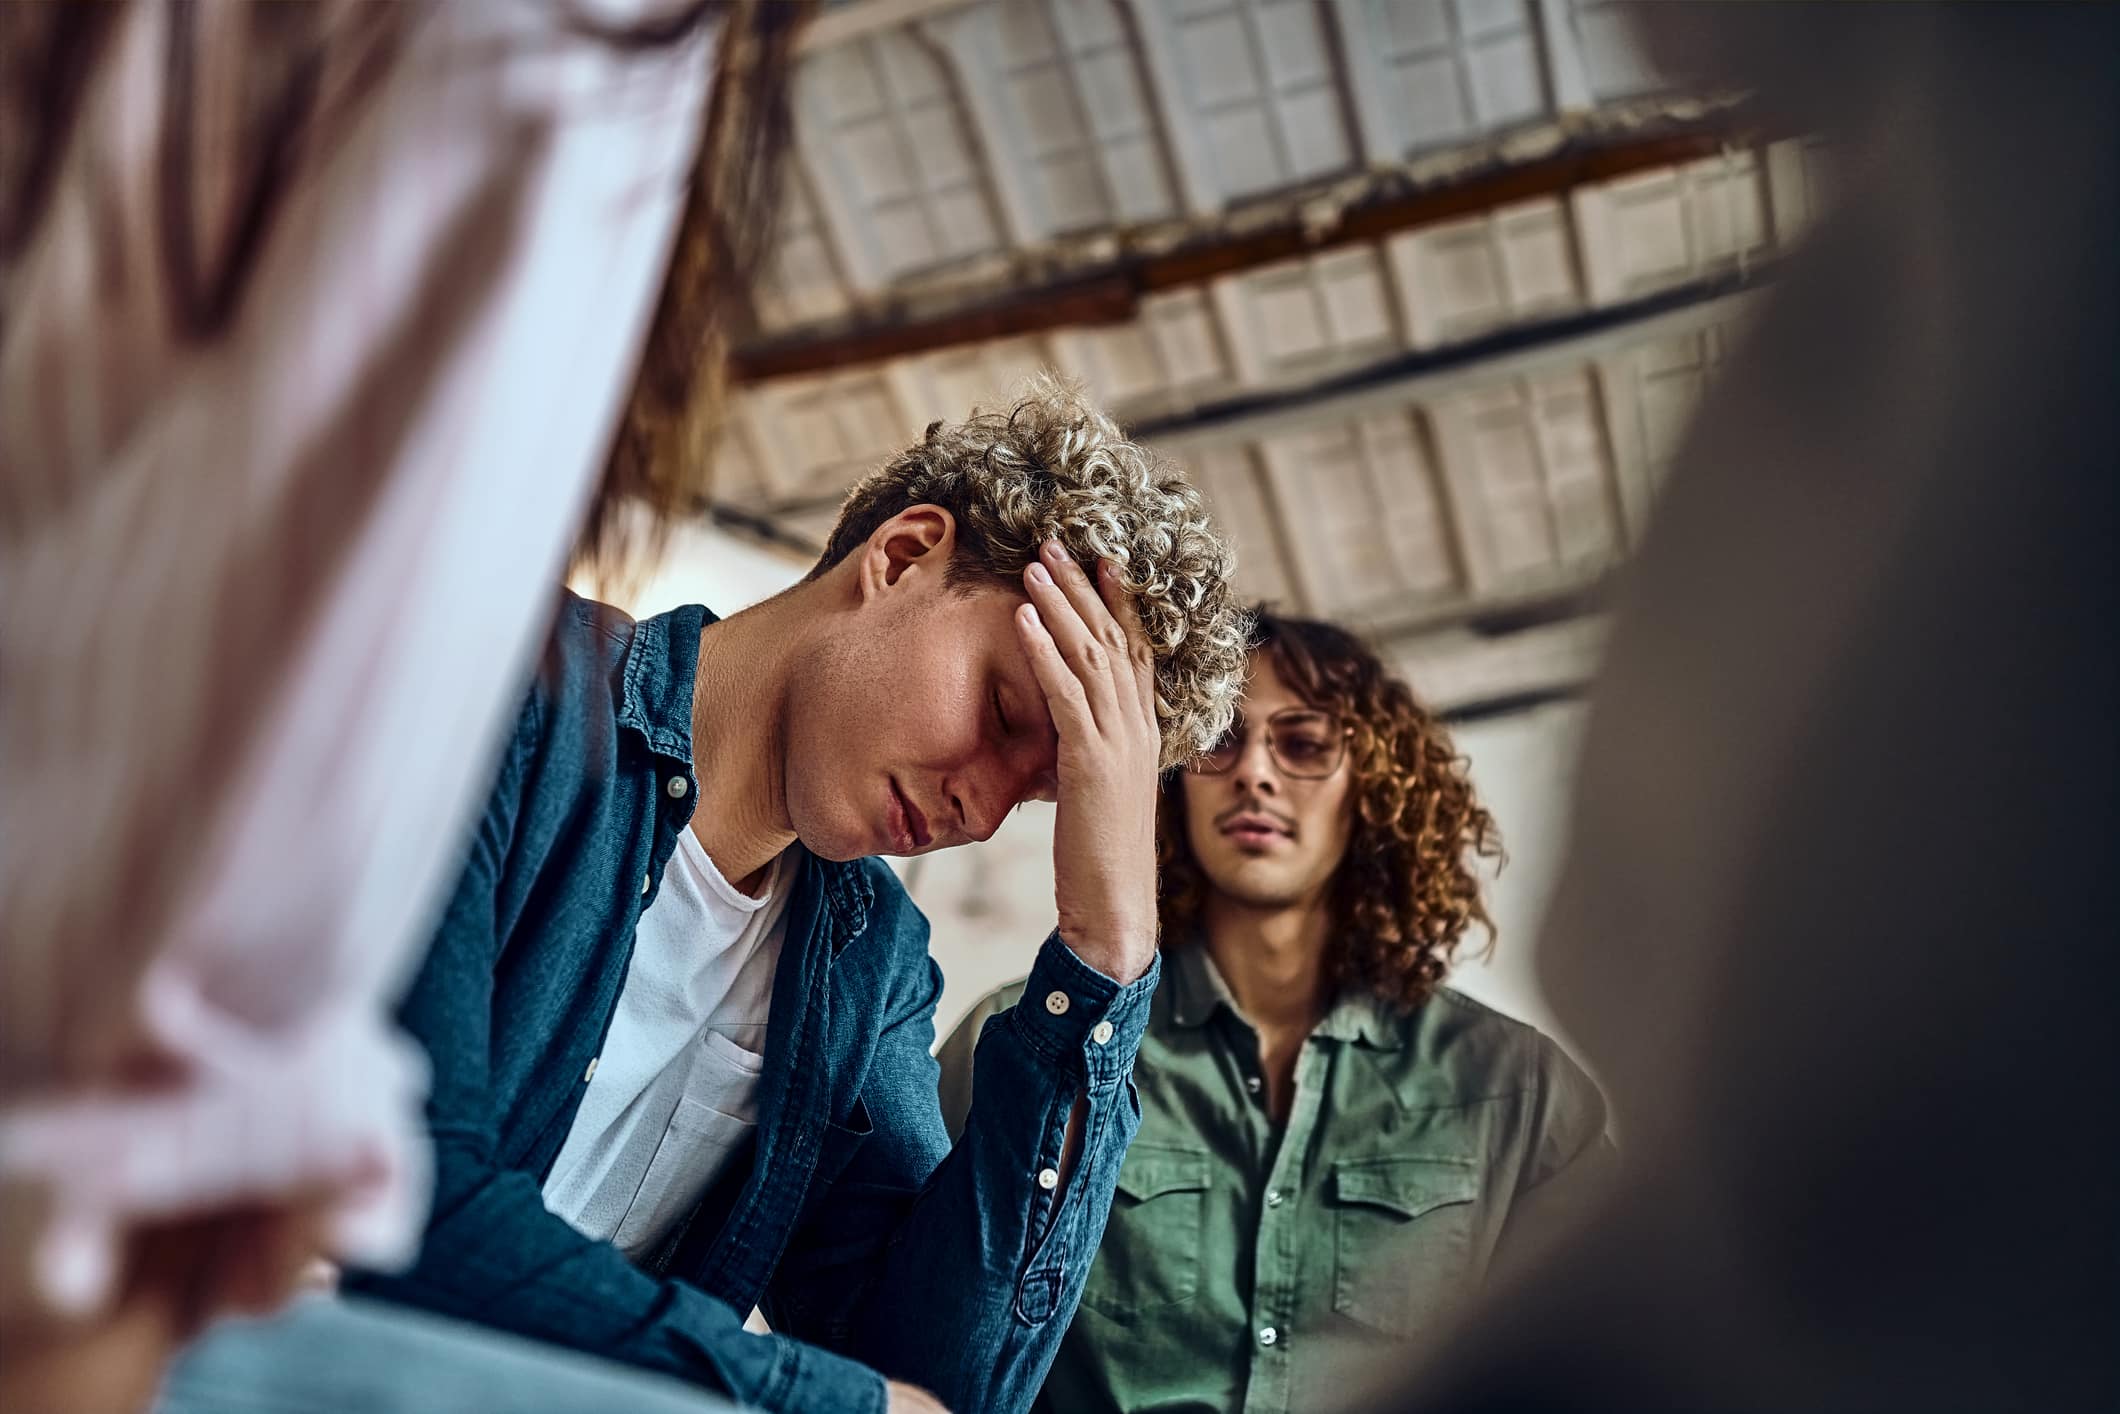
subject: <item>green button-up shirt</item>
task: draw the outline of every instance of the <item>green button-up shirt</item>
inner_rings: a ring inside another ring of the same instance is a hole
[[[1302,1046],[1288,1122],[1277,1127],[1266,1109],[1257,1038],[1201,945],[1172,947],[1134,1072],[1143,1116],[1079,1310],[1045,1385],[1044,1406],[1063,1411],[1272,1411],[1324,1409],[1346,1399],[1363,1354],[1436,1331],[1478,1286],[1499,1245],[1526,1232],[1606,1154],[1603,1100],[1585,1074],[1542,1034],[1447,989],[1407,1016],[1362,993],[1343,996]],[[982,1025],[1023,993],[1018,982],[990,994],[963,1019],[940,1052],[944,1114],[954,1129],[969,1108],[973,1050]]]

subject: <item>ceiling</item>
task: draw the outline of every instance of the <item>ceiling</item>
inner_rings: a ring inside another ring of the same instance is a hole
[[[1461,709],[1569,688],[1595,666],[1597,583],[1637,542],[1689,414],[1741,328],[1752,290],[1820,208],[1827,174],[1815,144],[1750,129],[1740,102],[1659,90],[1608,4],[1585,0],[869,0],[828,10],[810,33],[797,75],[796,171],[776,266],[766,282],[719,485],[723,520],[794,548],[819,545],[847,486],[935,419],[1004,400],[1017,380],[1044,366],[1078,377],[1119,419],[1191,470],[1238,544],[1243,592],[1368,629],[1439,705]]]

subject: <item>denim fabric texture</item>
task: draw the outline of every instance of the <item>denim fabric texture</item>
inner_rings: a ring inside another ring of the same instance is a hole
[[[926,1386],[954,1410],[1009,1411],[1031,1404],[1077,1305],[1140,1114],[1130,1077],[1161,965],[1124,987],[1080,962],[1055,933],[1040,947],[1028,987],[1069,1004],[1017,1008],[977,1047],[978,1102],[954,1147],[941,1117],[931,1048],[942,974],[927,952],[928,926],[889,868],[875,859],[834,864],[797,849],[752,1150],[640,1267],[545,1210],[540,1188],[566,1136],[625,981],[636,929],[699,795],[690,731],[700,636],[713,617],[696,605],[642,621],[569,595],[430,952],[401,1013],[432,1058],[436,1197],[421,1256],[409,1272],[349,1274],[347,1288],[691,1379],[764,1411],[882,1411],[885,1375]],[[1068,1115],[1078,1093],[1089,1100],[1081,1152],[1068,1185],[1047,1189],[1039,1175],[1059,1165]],[[754,1303],[773,1326],[766,1336],[742,1328]]]

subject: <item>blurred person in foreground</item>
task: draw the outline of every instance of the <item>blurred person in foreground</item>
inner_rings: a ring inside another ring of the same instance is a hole
[[[403,1015],[432,1057],[438,1200],[419,1261],[408,1273],[355,1278],[358,1289],[690,1379],[765,1411],[1027,1408],[1073,1312],[1136,1120],[1127,1083],[1157,980],[1154,826],[1158,769],[1207,747],[1231,719],[1243,661],[1244,618],[1226,589],[1229,555],[1193,488],[1061,384],[1039,379],[1012,409],[940,424],[853,489],[817,566],[800,585],[722,622],[697,605],[638,622],[573,600],[556,630],[553,674],[530,694],[454,897]],[[953,1149],[937,1103],[933,1013],[942,985],[923,918],[881,860],[987,840],[1020,802],[1056,799],[1056,925],[1031,974],[1041,1003],[980,1046],[981,1096]],[[773,1331],[744,1329],[755,1304]]]
[[[1083,1298],[1040,1401],[1054,1410],[1311,1410],[1343,1392],[1345,1364],[1384,1343],[1421,1343],[1473,1297],[1497,1248],[1513,1245],[1580,1200],[1607,1154],[1599,1092],[1551,1040],[1442,985],[1468,928],[1489,928],[1477,868],[1501,855],[1498,833],[1445,729],[1359,639],[1335,626],[1259,612],[1239,719],[1207,752],[1167,775],[1161,791],[1159,907],[1167,977],[1153,1004],[1135,1075],[1143,1116]],[[940,1052],[946,1112],[959,1123],[974,1097],[974,1047],[983,1032],[1041,1004],[1035,987],[1018,981],[975,1004]]]
[[[1647,7],[1640,20],[1673,72],[1754,91],[1766,121],[1826,138],[1836,196],[1701,409],[1622,594],[1584,750],[1572,846],[1538,954],[1553,1006],[1606,1083],[1627,1146],[1626,1181],[1568,1249],[1509,1284],[1405,1394],[1357,1400],[1358,1409],[2109,1410],[2120,1407],[2120,1060],[2115,759],[2116,331],[2120,331],[2120,14],[2108,6]]]
[[[316,1249],[383,1265],[409,1260],[425,1213],[424,1063],[384,1016],[424,943],[586,510],[600,520],[623,492],[665,508],[702,495],[728,309],[762,250],[798,7],[669,3],[442,6],[135,3],[0,5],[0,917],[0,1407],[111,1414],[147,1399],[168,1352],[230,1310],[275,1308]],[[668,1397],[471,1332],[323,1304],[276,1324],[218,1330],[176,1370],[169,1397],[251,1408],[287,1391],[362,1408],[642,1408]]]

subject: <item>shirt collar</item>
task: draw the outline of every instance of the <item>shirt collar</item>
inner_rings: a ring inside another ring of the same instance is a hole
[[[1397,1015],[1380,999],[1365,990],[1347,989],[1315,1029],[1315,1034],[1337,1040],[1363,1043],[1373,1048],[1395,1050],[1404,1047],[1404,1034]]]
[[[692,712],[701,633],[716,617],[702,606],[688,605],[634,623],[625,655],[618,724],[641,735],[655,753],[682,762],[688,771],[693,767]]]
[[[1172,990],[1172,1022],[1179,1027],[1196,1028],[1206,1025],[1218,1010],[1226,1009],[1232,1017],[1250,1026],[1204,945],[1196,936],[1166,952],[1167,982]],[[1404,1032],[1397,1015],[1379,999],[1364,990],[1347,989],[1313,1030],[1315,1035],[1339,1041],[1358,1041],[1376,1048],[1397,1050],[1404,1046]]]
[[[1173,1000],[1172,1021],[1179,1026],[1189,1028],[1204,1026],[1219,1008],[1224,1008],[1241,1020],[1242,1015],[1202,942],[1193,936],[1179,946],[1166,952],[1167,982],[1172,988]]]

